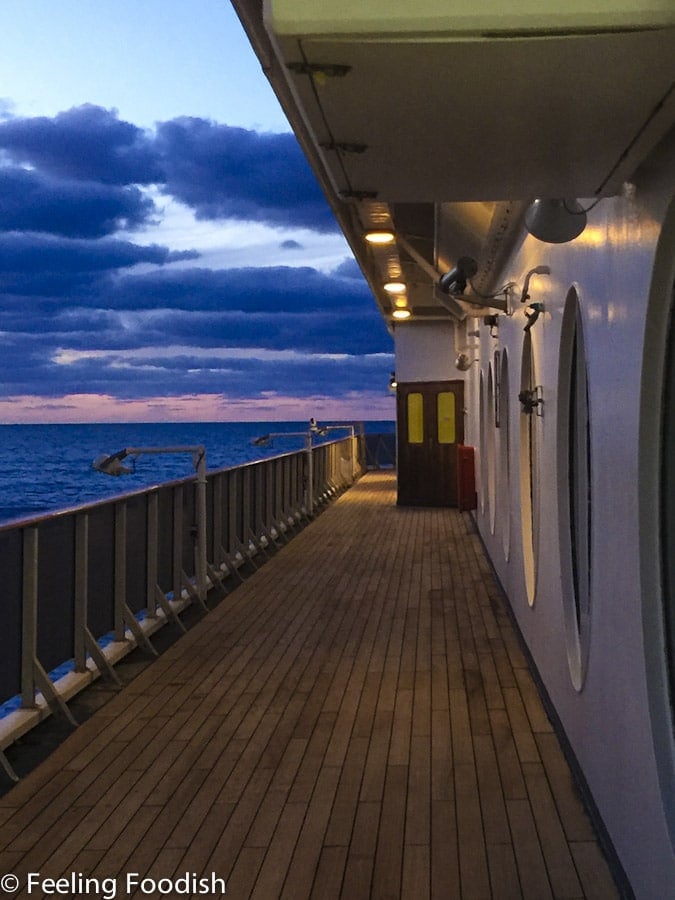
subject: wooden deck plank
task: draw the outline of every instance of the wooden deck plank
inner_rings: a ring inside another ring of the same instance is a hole
[[[0,861],[21,876],[31,870],[55,877],[73,870],[110,876],[130,870],[157,878],[185,872],[215,873],[227,881],[228,895],[244,898],[435,898],[587,897],[596,900],[617,897],[614,885],[506,613],[504,603],[469,518],[454,510],[397,508],[393,475],[374,472],[341,497],[65,741],[46,762],[1,799]]]

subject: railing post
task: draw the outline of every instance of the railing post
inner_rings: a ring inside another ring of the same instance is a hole
[[[249,466],[242,469],[242,533],[240,537],[242,541],[245,545],[248,541],[248,536],[251,530],[251,471]]]
[[[35,677],[34,660],[37,654],[38,573],[38,527],[27,527],[23,534],[23,579],[22,626],[21,683],[22,707],[29,709],[35,708]]]
[[[239,470],[234,469],[229,472],[229,486],[228,503],[229,507],[228,514],[228,543],[227,552],[230,557],[234,553],[238,537],[237,526],[237,511],[239,504],[238,480]]]
[[[220,562],[219,554],[223,543],[222,536],[223,531],[222,524],[223,509],[222,498],[222,486],[223,480],[222,475],[213,475],[212,480],[213,504],[213,533],[212,537],[213,553],[213,562],[217,567]]]
[[[146,560],[146,606],[148,617],[156,618],[157,612],[156,587],[158,583],[158,548],[159,544],[158,523],[158,493],[150,493],[147,497],[147,534],[146,549],[147,553]]]
[[[127,570],[126,547],[127,525],[127,510],[125,501],[116,503],[115,512],[115,562],[114,569],[115,637],[116,641],[124,641],[126,637],[124,608],[126,604],[126,588]]]
[[[75,595],[74,618],[74,657],[75,671],[81,673],[86,671],[86,639],[88,592],[88,541],[89,519],[88,514],[84,513],[76,516],[75,525]]]
[[[174,600],[180,600],[182,595],[182,576],[183,564],[182,553],[183,531],[183,488],[181,484],[174,488],[173,495],[173,532],[172,565],[173,596]]]
[[[305,443],[307,463],[307,487],[305,493],[305,506],[306,510],[309,515],[313,514],[314,504],[314,486],[313,481],[314,475],[312,439],[310,432],[305,438]]]
[[[206,602],[207,588],[207,514],[206,491],[207,484],[205,455],[203,453],[199,458],[197,466],[197,482],[196,486],[197,494],[196,502],[197,522],[197,544],[196,577],[199,596],[202,603]]]
[[[22,654],[21,665],[22,683],[21,687],[22,707],[28,709],[36,709],[36,687],[39,689],[52,712],[61,712],[73,726],[77,724],[66,704],[57,692],[38,659],[37,652],[38,598],[38,528],[34,526],[25,529],[23,548],[23,593]]]

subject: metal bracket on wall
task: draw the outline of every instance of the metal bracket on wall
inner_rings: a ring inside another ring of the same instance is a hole
[[[182,588],[186,590],[192,601],[198,604],[206,611],[209,609],[204,599],[200,595],[194,583],[187,575],[184,570],[181,570],[181,580]]]
[[[187,630],[177,613],[162,590],[159,585],[155,584],[155,597],[156,601],[169,621],[170,619],[184,634]]]
[[[224,565],[228,572],[233,576],[237,578],[240,582],[244,581],[243,577],[229,555],[221,547],[220,552],[222,560],[221,565]]]
[[[77,727],[78,723],[64,700],[55,688],[54,685],[39,661],[35,658],[33,659],[34,681],[36,686],[42,694],[51,710],[55,714],[61,713],[73,726]]]
[[[212,588],[218,591],[223,599],[226,595],[227,597],[228,592],[223,583],[222,571],[220,574],[210,563],[207,563],[207,572],[211,582]]]
[[[12,782],[18,783],[20,779],[11,765],[4,752],[5,751],[0,750],[0,764]]]
[[[134,614],[126,602],[121,603],[121,609],[124,621],[127,626],[136,640],[138,646],[143,646],[152,656],[158,656],[159,654],[140,625]]]

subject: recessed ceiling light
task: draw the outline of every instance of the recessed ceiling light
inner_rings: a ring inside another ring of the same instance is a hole
[[[392,318],[401,320],[409,318],[411,315],[411,311],[408,309],[395,309],[392,313]]]
[[[384,284],[383,286],[385,291],[392,294],[400,294],[405,293],[406,289],[406,284],[402,282],[393,281]]]
[[[393,243],[395,239],[395,235],[390,231],[373,231],[365,234],[365,240],[372,244],[383,245]]]

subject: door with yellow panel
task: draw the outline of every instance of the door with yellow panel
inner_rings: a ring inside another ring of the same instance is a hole
[[[398,504],[403,505],[426,506],[457,506],[457,445],[463,443],[464,429],[464,382],[459,380],[442,382],[399,383],[397,390],[398,445],[397,452],[398,484]]]

